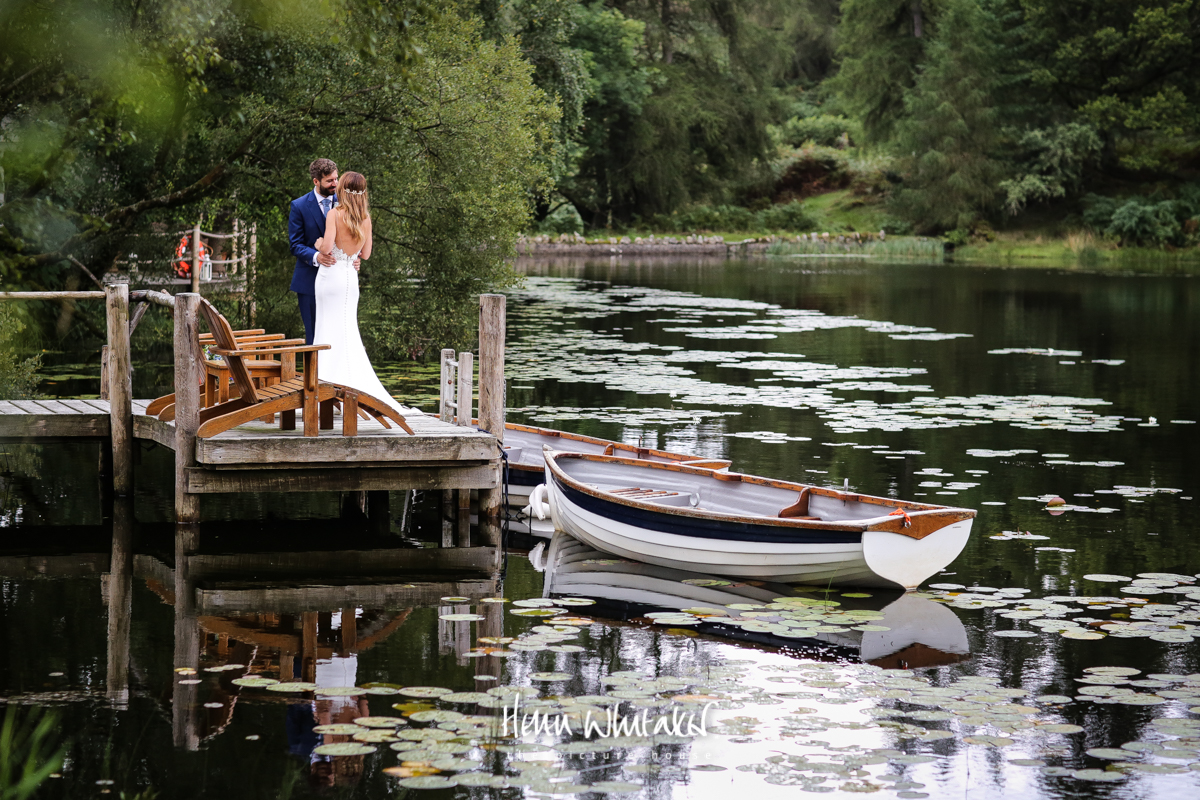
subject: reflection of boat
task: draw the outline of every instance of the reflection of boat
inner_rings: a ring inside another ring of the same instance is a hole
[[[706,459],[699,456],[657,450],[589,436],[517,424],[508,422],[505,427],[504,440],[509,469],[508,488],[510,499],[524,502],[534,487],[542,482],[545,469],[543,446],[549,446],[556,450],[603,455],[614,455],[666,463],[689,463],[715,469],[722,469],[729,466],[729,460]]]
[[[966,545],[975,511],[903,501],[693,467],[606,456],[554,452],[546,448],[546,492],[555,527],[602,551],[658,565],[743,578],[912,589],[953,561]]]
[[[770,604],[776,597],[805,595],[786,585],[756,581],[740,582],[612,557],[593,549],[561,532],[552,537],[545,555],[544,595],[579,595],[602,601],[587,611],[628,618],[640,617],[652,609],[720,608],[738,603]],[[870,621],[872,626],[889,630],[822,632],[812,638],[796,639],[760,632],[752,632],[709,618],[696,628],[702,633],[766,646],[810,650],[814,648],[852,651],[864,661],[891,668],[925,667],[960,662],[969,651],[966,630],[955,613],[941,604],[907,594],[889,594],[880,598],[860,599],[838,597],[842,610],[873,609],[883,612],[883,618]]]

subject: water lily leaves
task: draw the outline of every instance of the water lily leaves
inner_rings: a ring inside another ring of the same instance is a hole
[[[1083,576],[1083,579],[1097,582],[1108,583],[1127,582],[1133,579],[1125,576],[1106,574],[1089,574]]]
[[[577,653],[586,651],[584,647],[577,645],[552,645],[547,648],[550,652],[563,653]]]
[[[1048,733],[1065,734],[1073,734],[1082,732],[1084,728],[1078,725],[1067,723],[1057,723],[1038,726],[1037,730]]]
[[[458,772],[475,769],[482,766],[482,762],[478,760],[462,758],[446,758],[435,760],[432,764],[433,767],[440,770]]]
[[[265,687],[268,691],[289,693],[294,692],[307,692],[314,691],[319,688],[316,683],[306,682],[287,682],[285,683],[276,683]]]
[[[437,723],[458,721],[465,718],[464,714],[458,712],[447,710],[422,710],[409,715],[410,720],[418,722],[433,722]],[[444,699],[450,695],[443,695],[440,699]]]
[[[419,741],[423,742],[442,741],[457,738],[457,734],[436,728],[427,728],[417,729],[407,728],[409,729],[400,730],[396,733],[400,738],[411,741]]]
[[[455,604],[462,604],[471,602],[470,598],[458,596],[449,596],[440,598],[441,602]]]
[[[391,742],[398,741],[393,727],[388,729],[372,729],[353,734],[353,739],[359,742],[376,743]]]
[[[1116,748],[1092,748],[1085,751],[1089,755],[1096,758],[1111,760],[1127,760],[1134,757],[1134,753],[1127,750]]]
[[[342,723],[333,723],[335,724],[318,725],[313,728],[313,732],[318,734],[337,735],[345,735],[349,736],[358,733],[365,732],[365,728],[356,724]]]
[[[1114,782],[1122,780],[1126,777],[1119,772],[1096,769],[1079,769],[1071,772],[1071,776],[1077,779],[1098,782]]]
[[[274,685],[280,682],[274,679],[262,677],[244,677],[242,678],[236,678],[231,681],[232,684],[247,687],[264,687]]]
[[[452,613],[439,615],[439,619],[447,621],[458,622],[482,621],[486,619],[485,615],[466,613]]]
[[[587,790],[600,793],[621,793],[638,792],[644,787],[637,783],[617,781],[598,781],[587,787]]]
[[[404,696],[422,698],[437,698],[447,694],[450,694],[452,690],[440,687],[428,686],[403,687],[399,693]]]
[[[320,697],[349,697],[358,696],[366,693],[366,690],[358,687],[319,687],[315,693]]]
[[[554,609],[540,608],[517,608],[510,611],[511,614],[526,617],[547,617],[556,615],[558,613]]]
[[[1038,636],[1035,632],[1023,630],[1002,630],[998,631],[994,631],[992,635],[997,637],[1010,638],[1025,638],[1034,637]]]
[[[354,719],[354,724],[369,728],[396,728],[407,723],[403,718],[394,716],[368,716]]]
[[[495,788],[504,788],[510,785],[506,776],[493,775],[488,773],[478,772],[469,772],[465,773],[461,773],[455,776],[459,786],[475,786]]]
[[[553,599],[554,604],[562,606],[575,606],[575,607],[592,605],[596,603],[595,599],[580,597],[560,597]]]
[[[559,682],[569,680],[574,676],[567,673],[557,672],[538,672],[529,674],[531,679],[536,681]]]
[[[363,687],[367,694],[376,695],[394,695],[399,693],[401,687],[397,686],[379,684],[375,685],[368,684]]]
[[[357,742],[339,742],[341,743],[325,744],[317,746],[313,751],[316,755],[329,756],[349,756],[364,755],[375,752],[377,748],[369,744]]]
[[[439,696],[438,700],[446,702],[461,703],[478,703],[491,697],[484,692],[455,692]]]
[[[406,788],[417,789],[434,789],[449,788],[458,785],[458,780],[454,777],[450,777],[438,775],[425,775],[422,776],[406,778],[399,780],[399,785]]]

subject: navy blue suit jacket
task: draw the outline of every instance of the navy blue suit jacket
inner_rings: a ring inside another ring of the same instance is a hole
[[[312,190],[291,202],[288,223],[288,233],[291,253],[297,258],[289,290],[301,294],[315,294],[315,279],[319,268],[312,265],[316,251],[313,246],[317,239],[325,235],[326,219]]]

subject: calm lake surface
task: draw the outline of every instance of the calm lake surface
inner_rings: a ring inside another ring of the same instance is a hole
[[[523,601],[573,593],[536,539],[514,536],[504,576],[362,573],[330,551],[284,572],[270,568],[271,554],[427,546],[441,536],[436,497],[391,495],[389,530],[370,525],[333,495],[206,497],[197,553],[188,554],[169,523],[171,454],[141,442],[134,503],[105,512],[98,497],[96,444],[0,445],[1,693],[13,702],[54,706],[71,747],[67,764],[38,796],[79,798],[156,790],[161,797],[530,797],[573,794],[722,799],[737,791],[782,798],[801,792],[898,797],[1189,797],[1200,791],[1200,562],[1196,544],[1200,390],[1200,282],[1197,278],[763,257],[755,260],[535,261],[519,264],[527,284],[509,295],[509,420],[732,460],[736,471],[979,510],[964,554],[914,596],[821,587],[758,586],[707,576],[647,571],[597,553],[580,555],[598,603],[549,609]],[[707,734],[626,730],[614,735],[532,731],[506,739],[495,728],[514,695],[503,687],[523,687],[522,709],[578,719],[620,703],[621,714],[702,722]],[[69,365],[46,392],[95,393],[90,367]],[[334,757],[314,748],[352,738],[381,738],[370,753]],[[134,381],[137,396],[155,396],[165,372],[146,366]],[[272,691],[245,678],[316,683],[318,693]],[[364,726],[313,730],[314,725],[392,716],[364,737]],[[387,364],[384,378],[411,393],[414,369]],[[695,613],[656,625],[644,614],[688,608]],[[1051,496],[1067,501],[1064,514],[1045,511]],[[734,625],[717,619],[758,612]],[[631,591],[609,591],[623,575]]]

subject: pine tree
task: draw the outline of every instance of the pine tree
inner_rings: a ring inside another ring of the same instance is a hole
[[[993,208],[1003,168],[994,155],[1000,143],[999,115],[995,100],[998,54],[997,22],[987,6],[975,0],[944,0],[939,19],[928,42],[926,58],[905,101],[905,118],[897,124],[894,147],[901,164],[904,183],[893,194],[894,208],[923,230],[965,228]]]
[[[944,0],[845,0],[842,6],[842,21],[837,33],[840,70],[830,82],[846,111],[861,119],[869,141],[882,142],[890,138],[896,122],[905,114],[905,96],[915,83],[919,66],[924,58],[931,27],[939,16]]]

